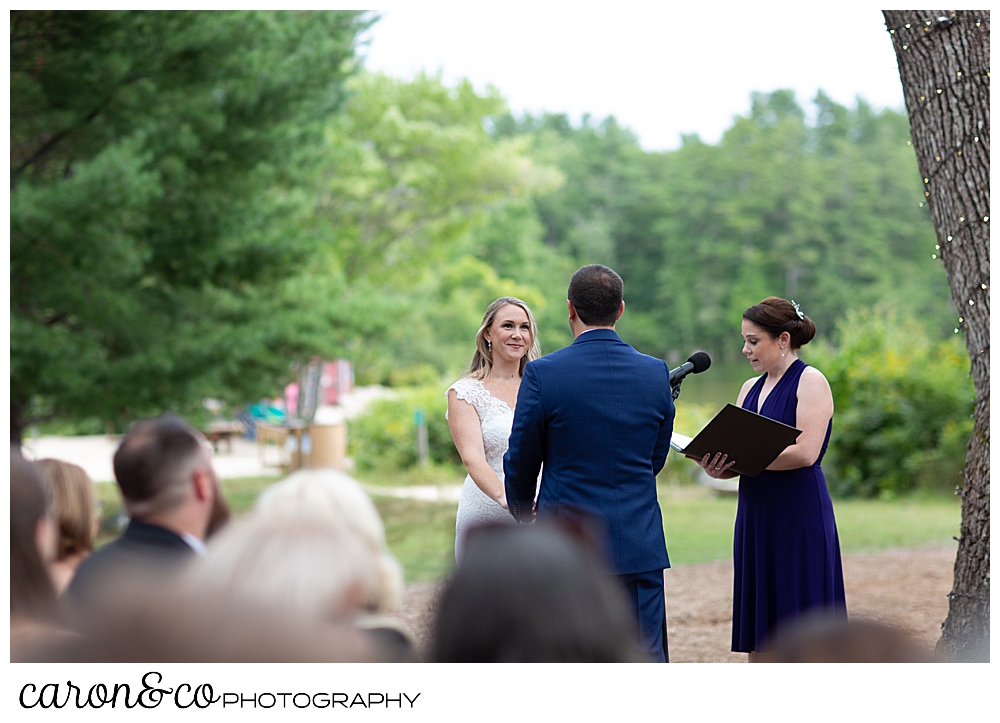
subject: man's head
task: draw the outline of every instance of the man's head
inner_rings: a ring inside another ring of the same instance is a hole
[[[574,314],[585,327],[613,327],[623,311],[623,283],[621,278],[614,270],[599,264],[593,264],[581,268],[575,272],[569,284],[568,295],[571,319]]]
[[[114,456],[114,471],[126,508],[131,515],[140,519],[175,520],[171,527],[189,532],[200,538],[205,538],[211,520],[219,516],[219,507],[224,504],[219,492],[208,443],[201,434],[180,417],[172,414],[166,414],[136,423],[123,439]]]

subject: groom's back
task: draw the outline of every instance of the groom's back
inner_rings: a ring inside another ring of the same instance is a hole
[[[662,467],[667,453],[674,414],[666,363],[637,352],[611,330],[597,329],[582,334],[572,345],[531,363],[531,375],[536,380],[543,413],[545,430],[543,479],[538,502],[538,517],[567,514],[580,510],[599,514],[605,521],[616,573],[624,574],[668,567],[660,510],[656,495],[655,476]]]

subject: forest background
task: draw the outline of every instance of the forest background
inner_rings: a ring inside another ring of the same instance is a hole
[[[444,390],[467,366],[484,307],[501,294],[521,297],[535,310],[544,354],[570,343],[564,296],[571,272],[587,263],[607,263],[624,277],[627,310],[618,327],[624,341],[675,366],[697,348],[711,353],[716,384],[680,401],[678,427],[690,431],[735,395],[750,370],[740,363],[741,311],[770,294],[794,298],[820,331],[802,355],[830,378],[838,413],[829,459],[834,492],[867,496],[896,494],[919,487],[951,491],[961,480],[973,398],[958,312],[952,307],[904,111],[835,103],[822,92],[807,100],[783,90],[756,94],[716,145],[688,135],[677,150],[650,153],[612,117],[571,122],[564,114],[512,117],[499,89],[477,92],[468,81],[449,86],[433,75],[406,80],[366,72],[355,47],[372,16],[353,12],[22,12],[11,13],[11,434],[17,442],[31,425],[64,432],[122,431],[131,420],[171,409],[197,420],[204,397],[222,398],[231,410],[277,393],[311,357],[351,359],[358,384],[383,384],[401,392],[351,427],[353,455],[361,470],[391,472],[416,466],[414,411],[426,410],[433,463],[454,470],[459,462],[444,422]]]

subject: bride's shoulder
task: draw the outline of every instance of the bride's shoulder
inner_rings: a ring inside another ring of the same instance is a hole
[[[482,381],[472,376],[465,376],[454,382],[446,391],[446,396],[450,396],[453,389],[458,398],[469,401],[480,396],[486,391]]]

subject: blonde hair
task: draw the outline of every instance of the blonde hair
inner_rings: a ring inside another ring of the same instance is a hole
[[[226,600],[264,606],[277,612],[311,620],[329,622],[350,616],[363,607],[367,592],[376,585],[377,570],[375,558],[361,541],[342,530],[311,520],[271,519],[250,515],[227,526],[210,540],[207,555],[195,561],[185,574],[185,582],[193,590],[221,595]]]
[[[93,483],[83,468],[70,463],[55,459],[42,459],[34,463],[51,491],[55,517],[58,524],[58,544],[57,559],[61,560],[76,554],[93,551],[94,545],[94,523],[96,511]]]
[[[386,546],[384,525],[374,503],[356,480],[344,473],[329,468],[298,471],[263,491],[255,504],[255,515],[271,520],[304,521],[326,526],[360,541],[375,559],[377,572],[374,585],[368,590],[364,607],[371,612],[393,612],[401,601],[403,586],[402,567]]]
[[[485,334],[494,321],[499,310],[506,305],[517,306],[526,312],[529,321],[531,337],[531,344],[526,354],[520,359],[519,374],[522,375],[527,362],[536,359],[541,356],[537,327],[532,313],[528,306],[522,300],[512,297],[500,297],[489,305],[486,311],[481,325],[476,336],[476,349],[467,376],[482,380],[489,376],[492,369],[492,351],[485,338]]]

